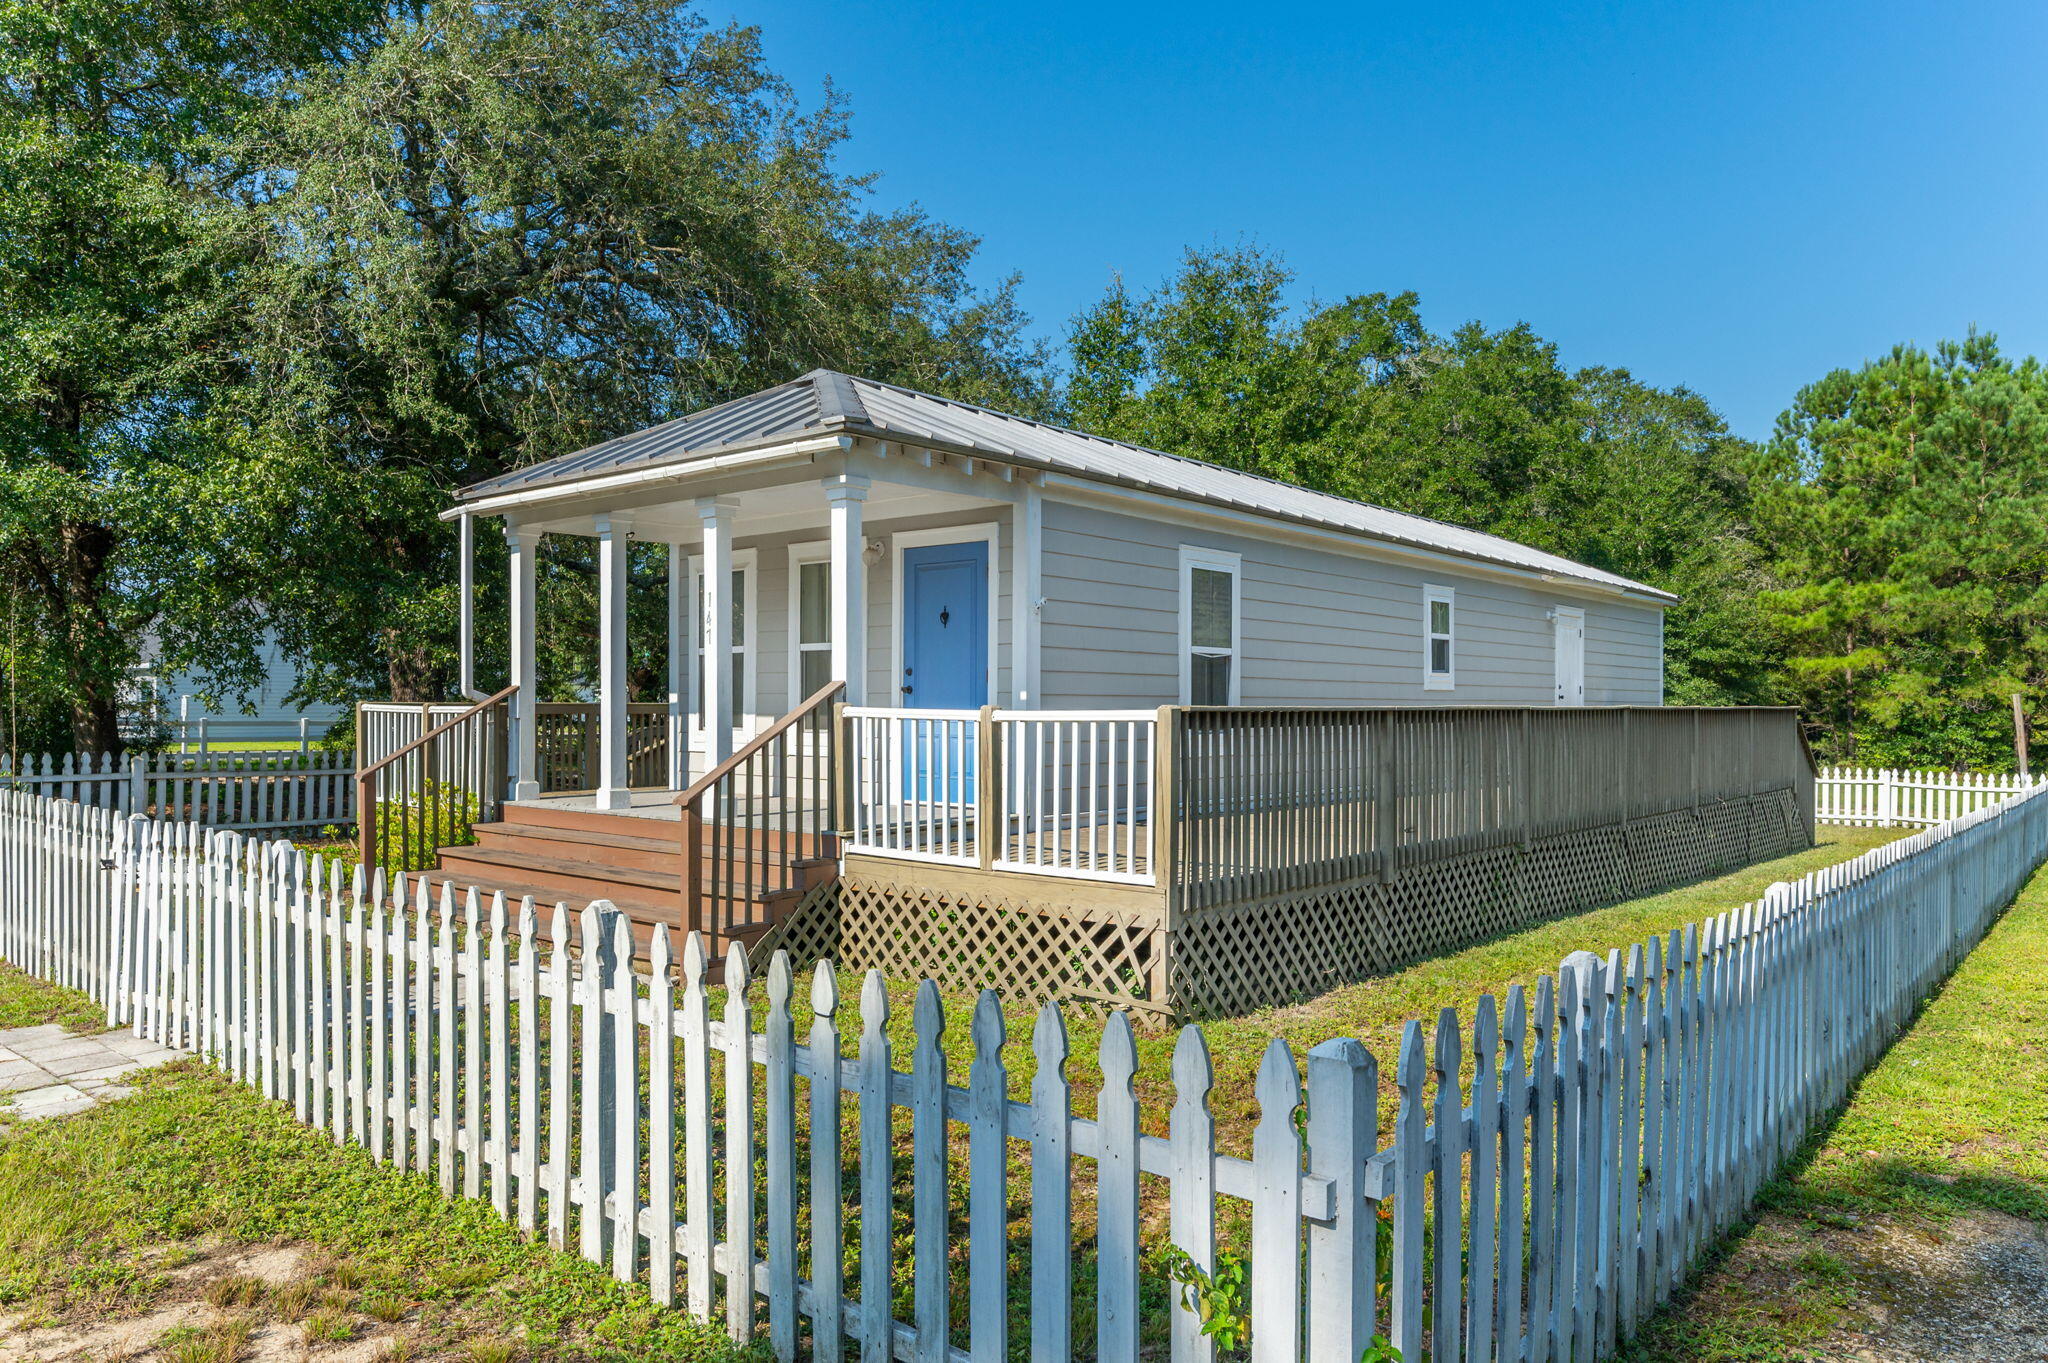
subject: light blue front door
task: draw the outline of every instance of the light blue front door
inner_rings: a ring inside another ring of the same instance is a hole
[[[911,547],[904,550],[903,673],[899,700],[904,707],[920,709],[976,710],[989,701],[988,545],[984,540],[967,543]],[[971,786],[974,756],[971,743],[934,736],[938,741],[915,742],[904,758],[905,796],[916,799],[957,800]]]

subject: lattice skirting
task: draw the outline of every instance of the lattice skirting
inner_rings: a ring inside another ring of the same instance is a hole
[[[886,976],[903,979],[932,978],[948,991],[995,987],[1010,1001],[1034,1004],[1050,999],[1102,1009],[1125,1007],[1140,1015],[1166,1015],[1169,1006],[1153,994],[1161,976],[1161,933],[1154,915],[940,893],[919,887],[849,878],[813,890],[750,950],[750,962],[759,968],[776,949],[787,949],[798,967],[829,958],[846,970],[878,969]]]
[[[1363,879],[1190,915],[1169,945],[1151,914],[941,893],[926,888],[852,878],[814,889],[751,949],[757,974],[775,950],[787,949],[800,969],[819,959],[900,979],[932,978],[949,991],[995,987],[1011,1000],[1034,1004],[1049,999],[1099,1008],[1124,1007],[1154,1018],[1227,1016],[1304,997],[1534,922],[1647,894],[1811,845],[1792,791],[1752,797],[1470,854],[1405,870],[1392,883]]]
[[[1269,900],[1209,909],[1189,916],[1169,946],[1169,998],[1177,1014],[1192,1017],[1225,1016],[1313,996],[1327,989],[1545,919],[1643,895],[1807,847],[1811,841],[1790,790],[1541,839],[1526,848],[1498,848],[1405,870],[1391,884],[1365,878]]]

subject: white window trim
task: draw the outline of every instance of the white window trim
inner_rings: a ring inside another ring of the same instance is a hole
[[[734,744],[752,735],[760,725],[757,700],[758,662],[758,608],[760,597],[758,549],[734,549],[731,554],[731,568],[744,572],[744,600],[741,604],[742,638],[734,640],[743,657],[741,694],[734,697]],[[689,676],[690,745],[694,751],[707,749],[706,728],[699,713],[702,691],[699,663],[707,622],[697,614],[702,570],[701,553],[688,557],[687,601],[694,618],[687,665]]]
[[[1456,593],[1454,588],[1433,584],[1424,584],[1421,612],[1422,638],[1422,688],[1427,691],[1449,691],[1455,689],[1458,615],[1455,601]],[[1450,669],[1442,674],[1432,669],[1432,643],[1438,637],[1445,638],[1449,643]],[[1440,601],[1449,608],[1450,630],[1439,637],[1432,629],[1432,607]]]
[[[800,656],[804,647],[801,641],[801,566],[813,563],[831,563],[830,540],[816,540],[793,543],[788,546],[786,639],[787,649],[787,693],[785,711],[792,710],[806,698],[799,693],[801,682]],[[811,646],[829,652],[831,647],[828,600],[828,636],[823,644]]]
[[[927,529],[897,531],[890,534],[891,576],[891,665],[885,703],[896,708],[906,708],[901,688],[903,680],[906,594],[902,552],[907,548],[985,542],[987,546],[987,651],[984,693],[993,700],[997,697],[998,651],[1003,628],[999,616],[1001,563],[999,557],[999,523],[993,521]]]
[[[1245,652],[1242,628],[1242,555],[1183,543],[1179,548],[1178,585],[1178,644],[1179,704],[1192,705],[1192,571],[1197,568],[1226,572],[1231,576],[1231,660],[1228,705],[1240,705]]]

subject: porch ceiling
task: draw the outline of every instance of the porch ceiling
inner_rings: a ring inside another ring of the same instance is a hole
[[[685,497],[672,486],[638,490],[634,497],[616,497],[551,519],[526,519],[523,524],[554,534],[596,536],[599,514],[627,510],[632,512],[634,538],[644,541],[690,545],[701,541],[701,523],[696,508],[697,501],[713,490],[693,486]],[[716,493],[735,504],[732,530],[738,538],[813,530],[824,536],[828,523],[828,508],[820,483],[824,471],[812,469],[783,481]],[[876,477],[866,500],[866,516],[871,522],[940,514],[984,510],[1007,503],[1002,500],[955,491],[890,482]]]

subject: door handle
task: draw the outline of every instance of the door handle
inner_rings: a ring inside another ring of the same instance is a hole
[[[906,684],[899,688],[901,693],[907,695],[913,693],[913,686]]]

